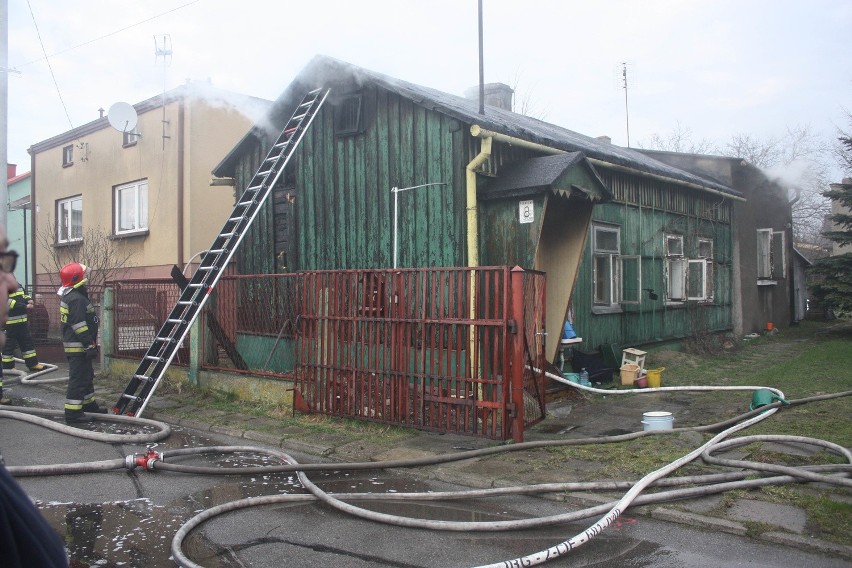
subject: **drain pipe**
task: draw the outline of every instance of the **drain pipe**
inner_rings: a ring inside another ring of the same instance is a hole
[[[467,222],[467,245],[468,267],[475,268],[479,266],[479,253],[478,238],[479,240],[476,168],[488,160],[491,155],[492,147],[492,137],[484,137],[481,142],[480,151],[466,167],[466,200]],[[471,270],[470,275],[469,300],[469,318],[474,321],[476,315],[475,271]],[[471,376],[474,376],[474,367],[475,331],[472,326],[469,338],[468,367],[471,371]]]

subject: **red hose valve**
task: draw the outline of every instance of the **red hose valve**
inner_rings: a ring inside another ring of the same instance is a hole
[[[153,450],[153,447],[148,447],[147,452],[143,454],[128,455],[126,459],[126,464],[128,469],[132,470],[139,467],[149,471],[153,469],[154,465],[157,461],[162,461],[163,457],[162,453],[157,452]]]

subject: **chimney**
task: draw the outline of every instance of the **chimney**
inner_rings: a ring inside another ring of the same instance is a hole
[[[7,164],[7,180],[16,177],[16,173],[17,165],[15,164]]]
[[[612,141],[611,137],[604,135],[596,137],[596,140],[598,140],[606,144],[610,144],[613,142]]]
[[[512,111],[512,103],[514,91],[510,86],[502,83],[488,83],[484,85],[485,99],[485,104],[491,106],[500,108],[505,110]],[[479,96],[479,86],[468,88],[465,92],[465,97],[472,100],[478,100]]]

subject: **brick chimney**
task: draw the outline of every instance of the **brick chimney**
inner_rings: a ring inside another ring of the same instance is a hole
[[[16,177],[16,173],[17,165],[15,164],[7,164],[7,180]]]
[[[491,106],[511,111],[514,91],[510,86],[502,83],[486,83],[484,86],[485,100],[485,104]],[[479,101],[479,86],[469,88],[465,92],[465,97],[472,100]]]

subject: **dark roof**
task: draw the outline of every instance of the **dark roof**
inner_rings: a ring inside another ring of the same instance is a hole
[[[593,200],[604,198],[610,200],[609,190],[600,178],[595,170],[582,153],[578,152],[565,153],[531,158],[510,164],[501,169],[501,173],[498,177],[490,179],[483,188],[483,197],[487,198],[508,194],[520,190],[536,190],[549,189],[555,193],[568,197],[572,188],[587,194]],[[586,169],[590,178],[597,187],[595,188],[572,185],[571,187],[553,187],[565,172],[574,167],[582,167]]]
[[[476,124],[488,130],[570,152],[582,152],[586,157],[691,184],[734,196],[741,197],[739,192],[714,180],[710,180],[665,164],[636,151],[601,141],[555,125],[499,108],[488,106],[484,115],[480,114],[478,101],[407,82],[326,56],[318,55],[311,60],[274,104],[270,112],[272,122],[282,128],[290,114],[281,112],[297,104],[294,97],[303,95],[307,86],[312,88],[325,86],[333,88],[335,82],[372,82],[417,104],[455,118],[468,125]],[[227,175],[233,168],[242,146],[251,134],[233,149],[214,171],[215,175]]]

